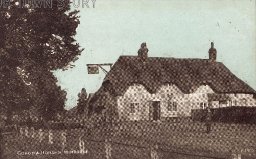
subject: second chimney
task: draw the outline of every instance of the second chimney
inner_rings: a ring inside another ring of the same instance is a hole
[[[209,54],[209,59],[210,61],[215,62],[217,58],[217,51],[214,47],[214,43],[212,41],[211,43],[211,47],[208,52]]]

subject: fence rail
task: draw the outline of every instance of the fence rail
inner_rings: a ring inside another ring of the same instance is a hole
[[[191,139],[189,135],[194,136],[193,140],[203,145],[207,143],[200,140],[202,139],[209,140],[216,140],[216,134],[224,133],[221,137],[222,141],[217,140],[218,144],[222,142],[233,142],[233,137],[236,132],[233,128],[238,129],[241,135],[248,134],[247,129],[251,130],[251,137],[256,136],[256,132],[255,125],[245,125],[215,124],[213,133],[208,135],[201,130],[204,126],[200,123],[192,123],[188,120],[182,121],[160,123],[142,122],[129,122],[109,123],[91,130],[85,127],[84,128],[56,130],[48,129],[35,129],[24,126],[22,127],[18,127],[17,130],[11,132],[3,133],[3,142],[6,146],[2,148],[7,159],[14,159],[19,157],[12,155],[25,146],[27,150],[34,149],[44,149],[63,150],[63,148],[70,149],[79,149],[88,152],[75,159],[90,158],[105,158],[109,159],[114,158],[139,158],[143,159],[182,158],[190,159],[194,158],[203,159],[222,159],[226,158],[239,159],[241,158],[241,153],[228,151],[223,152],[214,150],[210,152],[202,149],[187,146],[182,146],[187,139]],[[242,139],[235,139],[235,143],[239,140],[244,140],[248,143],[254,142],[254,148],[256,147],[255,140],[249,141],[250,137],[245,137],[238,136]],[[164,139],[172,141],[172,143],[163,142],[159,136],[164,134],[166,135]],[[256,155],[255,152],[251,152],[252,155],[255,159]],[[244,132],[240,130],[246,128]],[[63,156],[58,157],[63,159]],[[154,136],[157,139],[153,139]]]

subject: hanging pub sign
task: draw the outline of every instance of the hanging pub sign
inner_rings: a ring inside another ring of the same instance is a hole
[[[88,73],[89,74],[99,74],[99,69],[98,65],[93,64],[89,64],[87,65]]]

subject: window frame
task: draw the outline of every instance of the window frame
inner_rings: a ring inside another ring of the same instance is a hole
[[[173,101],[168,101],[167,108],[168,111],[172,111],[176,112],[177,110],[178,103]]]
[[[140,103],[138,102],[131,102],[129,105],[129,113],[131,114],[135,114],[136,113],[136,109],[139,107]]]
[[[206,109],[208,107],[208,103],[206,102],[200,102],[199,105],[200,109]]]

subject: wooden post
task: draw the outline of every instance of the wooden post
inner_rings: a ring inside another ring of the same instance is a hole
[[[157,154],[158,147],[157,143],[154,147],[151,147],[151,159],[159,159],[158,152]]]
[[[39,141],[42,142],[44,133],[43,133],[42,129],[39,129]]]
[[[241,154],[232,154],[232,159],[242,159]]]
[[[25,130],[25,136],[28,137],[29,137],[28,125],[27,127],[26,125],[24,132]]]
[[[49,140],[49,144],[53,144],[53,135],[52,130],[49,130],[48,134]]]
[[[62,152],[65,148],[66,144],[66,132],[64,130],[61,134],[61,138],[62,148]]]
[[[21,136],[23,137],[24,134],[23,127],[20,127],[19,131]]]
[[[106,155],[106,159],[111,159],[111,153],[112,149],[110,141],[109,142],[106,138],[105,143],[105,149]]]
[[[3,158],[3,148],[4,144],[3,139],[4,138],[2,132],[3,132],[1,126],[0,128],[0,158]]]
[[[89,152],[85,149],[85,143],[82,139],[82,137],[80,137],[79,140],[79,147],[80,153],[84,154],[87,153]]]
[[[35,131],[34,127],[31,127],[31,137],[34,138],[35,136]]]

